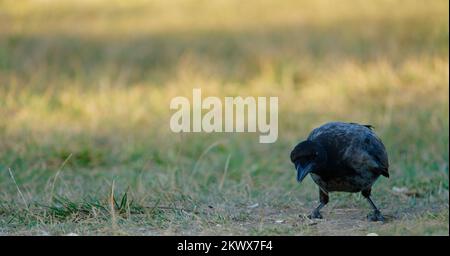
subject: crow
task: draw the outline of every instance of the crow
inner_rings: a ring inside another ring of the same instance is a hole
[[[372,126],[368,125],[362,125],[355,123],[331,122],[323,125],[315,129],[311,132],[306,140],[297,144],[290,154],[290,158],[297,171],[297,181],[300,183],[309,173],[312,178],[319,188],[319,193],[320,205],[307,217],[312,218],[323,218],[319,211],[329,202],[329,192],[339,191],[344,192],[360,192],[368,201],[374,211],[367,215],[368,220],[373,221],[384,221],[384,217],[371,199],[371,188],[380,175],[384,176],[388,178],[389,174],[388,170],[389,166],[387,152],[381,140],[374,132]]]

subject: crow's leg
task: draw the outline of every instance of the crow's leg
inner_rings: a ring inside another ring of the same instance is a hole
[[[383,216],[370,197],[371,192],[371,188],[364,190],[360,193],[366,198],[373,209],[373,212],[367,215],[368,220],[371,221],[383,221],[385,220]]]
[[[314,209],[312,213],[307,217],[311,219],[312,219],[316,218],[321,219],[323,218],[321,214],[320,215],[320,210],[328,203],[329,199],[328,193],[323,191],[322,189],[319,189],[319,193],[320,203],[318,207]]]

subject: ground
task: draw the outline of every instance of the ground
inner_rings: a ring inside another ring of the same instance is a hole
[[[339,6],[333,1],[197,1],[193,0],[161,1],[0,1],[0,235],[180,235],[368,235],[449,235],[448,148],[449,120],[448,1],[339,1]],[[289,160],[290,150],[314,128],[326,122],[335,120],[372,124],[386,146],[390,162],[390,179],[381,177],[373,187],[373,198],[387,218],[386,223],[372,223],[365,219],[371,208],[360,194],[332,193],[329,204],[321,211],[325,219],[312,221],[304,217],[318,204],[318,190],[309,176],[299,185],[295,180],[295,171]],[[175,134],[169,130],[170,100],[176,96],[192,97],[192,88],[201,88],[204,96],[277,96],[279,100],[279,140],[271,144],[258,144],[258,134],[201,133]]]

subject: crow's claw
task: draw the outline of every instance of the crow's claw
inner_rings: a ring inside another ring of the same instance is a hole
[[[319,211],[313,211],[309,216],[308,214],[308,218],[311,219],[321,219],[323,218]]]
[[[380,211],[375,211],[371,213],[370,213],[367,215],[367,219],[370,221],[376,221],[374,222],[379,221],[384,222],[385,220],[384,216],[382,215]]]

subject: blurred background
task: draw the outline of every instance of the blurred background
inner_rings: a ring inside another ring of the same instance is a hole
[[[346,235],[373,232],[392,235],[415,234],[448,234],[448,121],[449,65],[448,56],[449,28],[448,1],[398,0],[239,1],[232,0],[114,1],[98,0],[64,1],[48,0],[20,1],[0,0],[0,234],[150,234],[229,234]],[[391,161],[390,180],[380,179],[374,188],[374,197],[391,221],[384,225],[368,224],[364,219],[369,207],[359,195],[334,194],[324,214],[334,221],[311,226],[297,217],[308,212],[318,201],[318,192],[310,178],[299,186],[295,181],[295,173],[289,161],[290,149],[321,123],[335,120],[372,124],[385,143]],[[258,134],[174,134],[169,130],[170,100],[176,96],[192,97],[192,88],[202,88],[202,96],[279,96],[279,138],[275,144],[258,144]]]

